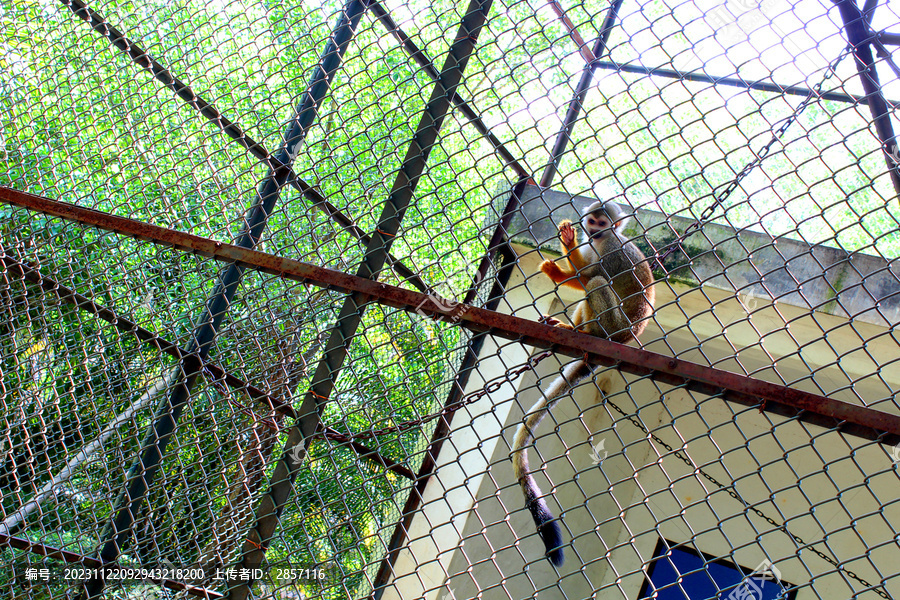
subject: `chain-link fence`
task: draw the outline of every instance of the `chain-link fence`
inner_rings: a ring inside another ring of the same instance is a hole
[[[900,15],[888,3],[752,1],[402,2],[371,0],[276,2],[11,0],[0,6],[0,228],[0,387],[4,424],[0,445],[2,598],[428,598],[813,599],[899,597],[900,348],[894,326],[900,321],[900,155],[894,132],[900,92]],[[656,302],[639,342],[625,346],[562,328],[585,293],[545,277],[541,261],[560,259],[559,224],[612,197],[633,217],[624,231],[652,266]],[[526,447],[532,473],[561,529],[564,564],[548,562],[510,461],[517,429],[564,365],[578,358],[597,366],[594,375],[564,395]]]

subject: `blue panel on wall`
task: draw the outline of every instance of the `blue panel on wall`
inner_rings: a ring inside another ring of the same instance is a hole
[[[661,539],[647,572],[647,578],[639,596],[640,600],[759,600],[793,600],[797,591],[785,592],[794,585],[776,579],[772,572],[757,572],[755,568],[738,567],[732,563],[699,554],[695,551]]]

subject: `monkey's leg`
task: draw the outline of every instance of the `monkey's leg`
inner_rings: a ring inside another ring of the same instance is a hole
[[[581,300],[576,308],[571,319],[571,325],[565,323],[554,317],[542,315],[539,322],[553,326],[571,330],[576,330],[591,333],[590,323],[594,320],[594,315],[587,300]]]
[[[594,316],[588,323],[594,323],[592,328],[590,324],[585,328],[590,332],[594,328],[594,334],[608,339],[612,337],[620,338],[623,331],[630,332],[632,324],[622,308],[620,300],[605,277],[598,276],[591,279],[587,284],[586,302]]]
[[[575,330],[590,333],[592,333],[589,325],[585,325],[592,322],[595,317],[588,301],[585,299],[578,304],[571,320]]]
[[[572,325],[565,323],[554,317],[543,315],[540,317],[539,322],[556,327],[572,330],[585,330],[589,332],[589,329],[582,327],[582,324],[593,320],[593,314],[587,302],[584,300],[579,303],[571,320]]]

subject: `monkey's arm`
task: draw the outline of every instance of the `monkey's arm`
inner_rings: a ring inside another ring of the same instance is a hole
[[[556,262],[549,260],[545,260],[540,266],[540,270],[558,285],[566,285],[584,293],[585,289],[580,280],[576,275],[576,271],[567,271],[560,267]]]
[[[578,237],[577,231],[569,220],[563,220],[558,225],[561,252],[563,257],[567,259],[570,266],[570,272],[573,274],[578,273],[583,269],[588,266],[588,262],[584,258],[579,248]]]
[[[558,285],[566,285],[582,292],[587,291],[577,275],[587,264],[578,248],[577,239],[577,233],[569,220],[560,221],[559,228],[560,247],[563,257],[568,263],[569,269],[561,268],[555,261],[545,260],[540,267],[542,272]]]

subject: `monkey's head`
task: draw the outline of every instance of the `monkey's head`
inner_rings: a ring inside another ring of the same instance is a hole
[[[631,216],[625,214],[621,206],[612,201],[599,201],[592,204],[585,209],[581,224],[590,239],[601,239],[616,232],[621,233]]]

